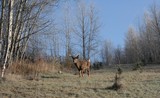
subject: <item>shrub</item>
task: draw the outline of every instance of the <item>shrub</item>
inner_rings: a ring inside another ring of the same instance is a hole
[[[94,62],[93,65],[93,69],[98,70],[103,67],[103,66],[102,62]]]
[[[107,88],[108,89],[117,90],[115,91],[122,89],[123,88],[122,77],[121,75],[123,71],[122,70],[119,66],[117,69],[117,70],[114,81],[113,85]]]
[[[121,90],[123,87],[122,81],[122,77],[116,73],[113,85],[109,87],[106,88],[108,89],[115,90],[118,91],[116,90]]]
[[[140,62],[135,63],[132,70],[138,70],[142,71],[142,66],[144,66],[144,63],[142,61],[138,61]]]

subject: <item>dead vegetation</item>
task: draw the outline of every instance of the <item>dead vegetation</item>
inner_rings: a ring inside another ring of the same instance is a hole
[[[15,62],[10,66],[9,67],[7,71],[7,73],[12,74],[20,75],[27,79],[32,80],[38,80],[39,74],[41,74],[51,72],[56,70],[56,66],[55,68],[54,63],[48,63],[43,60],[36,60],[33,62],[27,61],[28,60],[24,61],[19,61]]]

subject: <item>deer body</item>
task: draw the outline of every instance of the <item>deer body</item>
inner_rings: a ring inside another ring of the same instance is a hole
[[[75,57],[71,56],[73,60],[73,62],[77,68],[79,72],[79,76],[81,77],[82,76],[83,78],[83,74],[86,70],[89,77],[90,73],[90,60],[81,60],[77,59],[79,58],[79,55]]]

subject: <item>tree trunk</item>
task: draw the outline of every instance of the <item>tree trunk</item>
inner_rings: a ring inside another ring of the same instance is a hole
[[[16,27],[13,34],[12,47],[11,48],[10,61],[8,62],[12,62],[12,61],[15,57],[13,56],[14,52],[13,54],[14,50],[17,50],[16,44],[17,42],[17,40],[20,40],[18,39],[17,39],[20,32],[21,21],[22,19],[21,20],[22,16],[22,9],[24,5],[22,4],[24,4],[24,0],[22,0],[20,1],[19,10],[16,17],[16,21],[15,26],[16,24],[15,28]]]
[[[85,32],[83,30],[82,34],[83,32],[82,39],[83,43],[81,44],[83,44],[82,49],[83,47],[83,59],[86,59],[86,55],[85,51],[86,53],[85,49],[85,45],[86,47],[85,42]]]
[[[5,57],[3,66],[1,78],[2,77],[3,79],[4,75],[6,69],[6,66],[8,62],[10,56],[10,52],[12,37],[12,31],[13,17],[13,8],[14,0],[10,0],[9,3],[9,25],[8,36],[7,40],[8,38],[7,48]]]
[[[3,30],[4,24],[3,26],[4,21],[3,23],[4,17],[5,8],[4,10],[5,5],[5,0],[2,0],[1,3],[1,16],[0,29],[0,61],[2,64],[3,58],[3,47],[4,49],[3,45],[3,41],[4,39],[3,34]]]

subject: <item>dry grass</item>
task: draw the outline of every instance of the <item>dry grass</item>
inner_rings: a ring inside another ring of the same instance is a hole
[[[39,81],[32,80],[34,81],[27,80],[18,75],[8,74],[6,77],[6,81],[0,83],[0,98],[25,98],[23,97],[32,98],[160,98],[160,70],[159,68],[156,68],[151,70],[146,68],[146,71],[145,68],[141,74],[139,71],[130,71],[124,70],[122,75],[123,79],[124,88],[122,90],[118,91],[107,89],[107,87],[111,86],[114,82],[115,73],[116,69],[105,69],[101,70],[91,71],[91,77],[88,78],[86,74],[85,73],[85,77],[81,78],[80,79],[78,75],[72,75],[75,73],[66,73],[64,72],[61,74],[53,72],[44,73],[39,75]],[[158,72],[157,69],[159,69],[159,71]],[[155,70],[157,71],[156,72],[153,71]]]
[[[32,79],[37,78],[40,73],[52,72],[55,71],[55,65],[54,67],[53,63],[46,63],[46,62],[42,60],[38,60],[33,63],[28,61],[21,61],[15,62],[10,66],[9,67],[7,70],[7,73],[15,74],[24,76],[25,77],[29,79]]]

